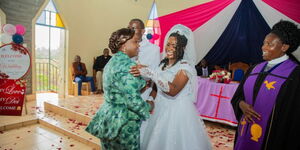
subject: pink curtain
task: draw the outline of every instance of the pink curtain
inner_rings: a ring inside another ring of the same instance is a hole
[[[280,12],[293,20],[299,23],[300,23],[300,1],[298,0],[263,0],[264,2]]]
[[[177,24],[182,24],[188,27],[193,31],[205,23],[212,18],[222,10],[234,1],[235,0],[213,0],[213,1],[196,6],[183,10],[163,16],[159,17],[160,27],[161,27],[160,46],[162,52],[164,41],[164,39],[166,34],[171,28],[173,26]]]

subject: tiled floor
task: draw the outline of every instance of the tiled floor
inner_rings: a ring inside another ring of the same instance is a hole
[[[86,139],[94,142],[95,143],[99,143],[99,139],[95,138],[88,134],[84,130],[86,124],[76,120],[50,112],[44,112],[44,107],[43,102],[46,101],[50,103],[86,116],[90,118],[92,117],[102,104],[104,101],[102,95],[93,95],[76,97],[70,96],[64,99],[59,99],[56,94],[51,93],[49,94],[41,94],[37,95],[37,101],[32,101],[27,104],[29,114],[21,117],[17,116],[0,116],[0,126],[4,124],[8,124],[17,120],[24,120],[32,118],[39,118],[44,121],[47,121],[53,125],[64,129],[76,135],[85,137]],[[40,124],[36,125],[28,126],[18,129],[6,131],[0,133],[0,150],[5,149],[9,150],[11,148],[16,149],[20,149],[16,146],[24,144],[21,149],[27,149],[26,144],[29,149],[75,149],[80,148],[85,146],[91,149],[85,142],[82,143],[70,138],[68,138],[61,133],[59,133]],[[214,150],[229,150],[233,149],[233,143],[235,131],[233,128],[223,125],[216,123],[209,122],[205,121],[207,131],[212,143]],[[13,134],[15,136],[10,136],[11,138],[6,139],[5,133],[9,134]],[[67,144],[63,144],[60,139],[62,137]],[[40,134],[40,130],[45,131],[43,135]],[[53,135],[53,141],[49,140]],[[48,141],[44,139],[48,137]],[[28,139],[32,139],[29,143]],[[26,138],[22,137],[26,135]],[[19,139],[24,139],[23,141]],[[16,136],[21,135],[23,136]]]
[[[69,97],[64,99],[57,102],[54,102],[59,106],[64,107],[71,110],[75,111],[75,112],[83,114],[90,117],[93,117],[94,115],[102,104],[103,104],[104,100],[102,95],[91,95],[87,96],[71,97]],[[52,103],[53,105],[53,102],[49,102]]]
[[[25,107],[23,107],[22,114],[22,116],[0,116],[0,126],[6,125],[7,124],[11,124],[16,122],[20,122],[20,120],[26,120],[35,119],[42,115],[43,115],[44,109],[44,101],[48,101],[54,103],[58,103],[58,98],[57,94],[53,93],[47,93],[43,94],[37,94],[37,101],[30,101],[26,103],[27,111],[27,115],[25,112]]]
[[[16,129],[5,131],[1,131],[0,134],[0,149],[3,150],[55,150],[53,149],[60,150],[67,150],[71,149],[78,150],[88,150],[93,148],[81,143],[51,129],[41,126],[43,125],[36,124],[34,125],[28,126]]]

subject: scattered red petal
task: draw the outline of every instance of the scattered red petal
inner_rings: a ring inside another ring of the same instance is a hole
[[[61,150],[63,148],[57,148],[57,150]]]
[[[76,108],[80,108],[80,106],[73,106]]]
[[[75,144],[71,144],[70,147],[73,147],[74,145]]]

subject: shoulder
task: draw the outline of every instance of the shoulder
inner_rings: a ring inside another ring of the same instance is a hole
[[[292,74],[293,74],[295,78],[299,78],[300,80],[300,65],[297,65],[293,71]]]
[[[136,64],[136,63],[131,60],[130,58],[115,57],[114,56],[110,62],[111,65],[114,66],[114,70],[117,72],[129,72],[130,67]]]
[[[179,61],[181,62],[177,62],[179,63],[178,66],[179,66],[178,69],[181,70],[185,70],[189,72],[193,72],[192,73],[196,72],[196,70],[195,66],[191,65],[188,61],[184,60]]]
[[[159,46],[156,45],[152,43],[147,40],[146,46],[147,48],[151,48],[153,50],[151,51],[157,52],[158,50],[158,53],[160,49]]]

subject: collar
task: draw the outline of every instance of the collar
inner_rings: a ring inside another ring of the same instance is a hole
[[[285,55],[282,56],[278,58],[268,61],[268,65],[275,65],[280,63],[290,58],[289,57],[289,56],[285,54]]]
[[[129,58],[130,60],[130,57],[126,54],[123,52],[119,50],[115,55],[121,57],[125,58]]]

